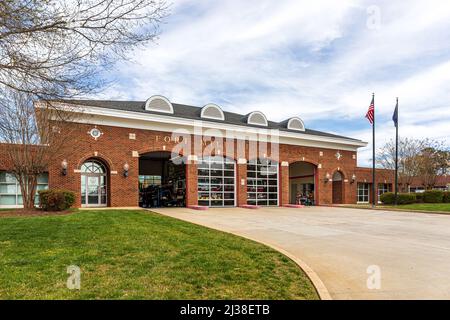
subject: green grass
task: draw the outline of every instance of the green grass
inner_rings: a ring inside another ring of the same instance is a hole
[[[393,208],[404,209],[415,210],[432,211],[436,211],[449,212],[450,214],[450,203],[432,203],[434,204],[428,203],[415,203],[417,204],[412,204],[393,206],[381,206],[384,207]]]
[[[54,216],[0,218],[0,299],[318,299],[317,295],[310,281],[294,262],[283,255],[263,245],[238,237],[146,211],[136,210],[80,211],[70,215]],[[81,269],[81,290],[70,290],[65,286],[68,276],[66,272],[69,265],[78,265]]]

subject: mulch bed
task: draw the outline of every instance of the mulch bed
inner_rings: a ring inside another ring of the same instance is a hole
[[[5,217],[26,217],[45,216],[62,215],[66,215],[70,214],[74,212],[73,210],[55,211],[45,211],[37,209],[33,210],[25,209],[10,209],[12,210],[0,211],[0,218]]]

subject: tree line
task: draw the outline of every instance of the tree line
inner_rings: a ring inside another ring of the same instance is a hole
[[[437,181],[440,176],[445,176],[450,175],[450,148],[446,146],[445,142],[427,138],[420,139],[414,138],[399,138],[398,147],[398,175],[399,191],[403,192],[407,192],[410,185],[416,181],[427,190],[431,189],[435,186]],[[395,170],[395,153],[396,155],[395,141],[391,140],[378,150],[376,160],[377,164],[383,168]]]

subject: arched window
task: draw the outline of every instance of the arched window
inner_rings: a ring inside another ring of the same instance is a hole
[[[289,119],[287,126],[288,129],[300,131],[305,131],[305,127],[303,122],[300,118],[296,117],[294,117]]]
[[[258,111],[254,111],[248,115],[247,122],[248,124],[255,125],[264,126],[268,126],[268,122],[266,117],[263,113]]]
[[[146,101],[145,106],[145,110],[150,111],[165,113],[173,114],[174,112],[173,107],[171,103],[168,99],[164,97],[159,95],[156,95],[151,97]]]
[[[81,172],[84,173],[102,174],[106,174],[106,169],[104,165],[100,162],[96,160],[89,160],[85,162],[84,162],[82,166],[81,167]]]
[[[201,110],[201,118],[215,119],[218,120],[225,120],[225,117],[223,112],[220,107],[214,104],[206,104]]]

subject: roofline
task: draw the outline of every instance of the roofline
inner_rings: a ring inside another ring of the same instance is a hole
[[[224,130],[246,131],[253,133],[264,133],[271,135],[277,130],[280,137],[291,139],[301,139],[311,141],[342,144],[351,147],[352,149],[367,146],[367,142],[350,138],[340,137],[333,137],[317,135],[301,132],[292,132],[283,130],[264,127],[252,127],[244,125],[240,125],[216,122],[205,120],[199,120],[177,117],[173,115],[169,115],[150,113],[137,112],[133,111],[77,104],[68,102],[57,102],[61,108],[71,112],[76,112],[71,106],[78,106],[79,113],[117,118],[121,118],[135,120],[159,122],[167,124],[182,125],[191,127],[200,123],[205,127],[213,129]],[[35,105],[36,108],[41,108],[39,101]]]

